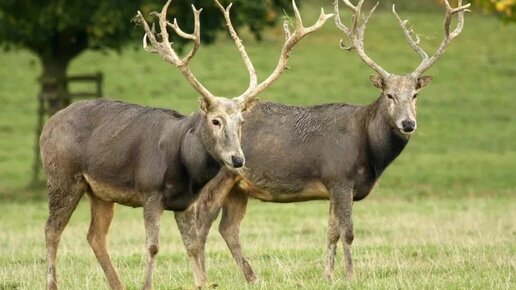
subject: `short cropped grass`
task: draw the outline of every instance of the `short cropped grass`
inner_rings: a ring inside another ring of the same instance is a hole
[[[287,205],[252,202],[242,226],[242,239],[245,251],[259,278],[255,284],[247,285],[215,227],[207,244],[207,265],[210,282],[219,284],[219,289],[462,289],[514,289],[516,285],[515,275],[516,259],[515,231],[516,205],[513,198],[466,198],[458,200],[425,199],[414,201],[373,197],[369,200],[356,204],[354,215],[356,234],[353,250],[355,261],[356,278],[351,283],[344,278],[341,247],[339,243],[335,279],[329,282],[322,277],[328,202],[313,202]],[[45,269],[43,233],[43,223],[46,216],[46,206],[44,202],[0,204],[0,266],[0,289],[42,289],[45,282]],[[88,202],[81,202],[63,236],[58,257],[58,273],[62,289],[108,289],[107,283],[102,271],[86,241],[89,218]],[[110,233],[111,254],[122,279],[129,289],[140,289],[144,277],[144,229],[140,210],[119,206]],[[161,246],[155,278],[156,289],[194,289],[193,276],[178,231],[171,214],[167,213],[162,217],[161,234]]]
[[[403,154],[388,168],[370,197],[356,204],[354,214],[356,237],[353,248],[356,261],[356,279],[350,283],[343,278],[341,251],[339,252],[336,279],[330,283],[321,277],[328,205],[325,201],[283,205],[252,202],[242,227],[242,239],[245,250],[260,279],[256,284],[246,285],[215,227],[208,243],[207,257],[210,280],[223,289],[515,289],[516,241],[516,172],[515,80],[516,76],[516,25],[505,26],[496,19],[468,13],[463,34],[453,42],[447,52],[428,73],[434,76],[434,82],[420,94],[417,131]],[[0,52],[0,265],[0,289],[39,289],[44,287],[45,261],[43,226],[47,216],[44,188],[28,189],[35,137],[37,78],[41,70],[36,58],[25,51]],[[302,41],[293,53],[289,71],[261,96],[262,100],[304,105],[337,102],[365,104],[373,101],[379,94],[368,81],[373,71],[362,63],[355,54],[340,50],[337,45],[341,35],[330,20],[322,31]],[[124,50],[122,54],[87,52],[72,62],[70,73],[90,73],[100,70],[105,73],[105,96],[140,104],[172,108],[186,114],[197,110],[196,93],[171,65],[137,47]],[[82,202],[65,231],[59,253],[58,272],[62,289],[107,289],[107,282],[85,239],[89,220],[88,203]],[[129,289],[140,289],[144,273],[144,236],[141,210],[118,206],[110,237],[111,252],[122,279]],[[226,36],[217,45],[202,47],[192,64],[192,70],[209,89],[218,95],[235,96],[245,89],[249,78],[233,44]],[[387,11],[378,11],[366,31],[366,49],[371,56],[388,71],[407,74],[418,65],[420,60],[407,44],[393,16]],[[177,230],[170,213],[163,216],[161,245],[155,282],[157,289],[190,289],[194,287],[192,274]],[[280,27],[264,33],[264,40],[258,44],[244,30],[242,36],[261,80],[274,68],[283,37]],[[433,11],[429,12],[400,12],[421,33],[424,47],[431,53],[441,41],[443,14]],[[305,25],[315,20],[317,12],[314,5],[306,5],[303,10]]]

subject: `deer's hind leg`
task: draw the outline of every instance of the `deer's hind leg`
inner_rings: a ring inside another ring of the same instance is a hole
[[[112,289],[124,289],[124,288],[113,265],[108,252],[107,238],[110,225],[112,221],[114,213],[114,203],[104,201],[95,196],[90,192],[88,196],[90,200],[91,210],[91,218],[90,227],[88,232],[87,239],[97,259],[105,273],[109,284]]]
[[[64,229],[68,223],[72,214],[76,208],[81,198],[87,189],[87,185],[82,176],[78,175],[70,177],[65,177],[53,178],[56,177],[48,173],[49,207],[49,215],[45,227],[45,234],[47,265],[47,289],[57,289],[56,268],[56,261],[57,249]]]
[[[324,275],[327,279],[331,279],[333,276],[335,260],[337,245],[337,241],[338,243],[340,237],[339,222],[335,214],[334,203],[330,202],[329,218],[328,222],[327,239],[327,247],[325,255],[325,266]]]

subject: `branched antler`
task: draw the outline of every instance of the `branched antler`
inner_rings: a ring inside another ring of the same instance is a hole
[[[143,46],[146,51],[159,54],[168,62],[176,66],[183,74],[197,91],[209,99],[215,98],[194,76],[188,67],[190,61],[196,53],[200,45],[200,29],[199,16],[202,9],[197,10],[192,4],[192,8],[194,15],[194,31],[190,34],[183,31],[179,26],[175,18],[173,23],[166,21],[166,16],[168,8],[172,0],[168,0],[162,9],[160,13],[154,12],[150,15],[155,15],[159,21],[160,32],[156,33],[154,25],[150,28],[140,11],[134,19],[144,27],[145,33],[143,40]],[[249,86],[245,92],[236,99],[244,103],[249,101],[272,84],[281,74],[285,69],[291,52],[294,45],[305,36],[315,31],[320,29],[327,19],[331,18],[334,14],[325,14],[322,9],[318,20],[312,27],[303,27],[300,14],[294,0],[292,2],[296,19],[296,28],[292,33],[288,28],[288,23],[284,24],[285,35],[286,39],[276,68],[267,79],[260,83],[258,83],[256,72],[254,67],[246,51],[231,22],[230,15],[231,4],[225,9],[218,0],[214,0],[223,13],[226,24],[245,64],[250,77]],[[167,27],[172,28],[177,35],[185,39],[193,40],[193,48],[182,58],[179,57],[172,47],[169,41],[169,35],[167,31]]]
[[[238,97],[241,101],[245,102],[255,97],[269,86],[283,73],[287,66],[287,63],[294,45],[307,35],[320,29],[326,21],[334,15],[332,14],[325,14],[323,8],[316,23],[309,27],[304,27],[302,21],[300,13],[294,0],[292,2],[296,20],[295,30],[292,32],[290,31],[288,21],[284,22],[283,26],[285,34],[285,42],[282,48],[278,63],[274,71],[262,82],[258,84],[255,70],[253,65],[247,54],[243,45],[240,39],[236,33],[231,23],[229,12],[231,5],[231,3],[226,9],[216,0],[217,4],[224,14],[225,20],[231,35],[245,63],[250,76],[250,81],[248,89],[240,96]]]
[[[433,65],[436,61],[444,52],[453,39],[459,35],[462,31],[464,26],[464,13],[468,11],[471,4],[462,5],[462,0],[458,0],[458,7],[452,8],[448,0],[445,0],[446,12],[444,25],[445,35],[443,40],[435,53],[430,58],[417,43],[419,42],[414,42],[410,36],[411,32],[406,29],[406,21],[401,21],[401,19],[396,12],[393,5],[393,12],[400,22],[400,24],[411,47],[419,53],[422,58],[422,62],[421,63],[412,74],[417,77],[421,75]],[[458,14],[458,19],[456,28],[450,34],[450,26],[452,17],[454,14]]]
[[[404,33],[405,37],[409,43],[412,48],[420,55],[422,59],[426,60],[428,57],[427,53],[419,46],[420,40],[419,36],[414,32],[413,28],[411,28],[407,27],[408,23],[408,20],[402,20],[395,10],[395,4],[393,4],[392,9],[393,14],[395,15]]]
[[[365,53],[364,46],[364,33],[369,20],[378,6],[379,2],[377,2],[373,8],[369,12],[366,17],[362,19],[361,11],[364,0],[360,0],[356,6],[352,4],[349,0],[342,0],[345,4],[352,12],[352,23],[350,27],[345,26],[341,21],[339,8],[338,4],[339,0],[334,0],[334,6],[335,20],[336,26],[344,32],[350,41],[350,45],[346,46],[343,40],[341,39],[340,45],[342,49],[351,50],[355,49],[357,53],[362,60],[364,62],[384,78],[388,78],[389,73],[376,63]]]
[[[138,11],[135,18],[136,22],[142,25],[145,31],[145,34],[143,38],[143,46],[146,51],[159,54],[168,62],[176,66],[198,92],[212,102],[215,96],[204,87],[195,77],[189,69],[188,65],[200,46],[200,24],[199,17],[202,9],[197,10],[192,4],[192,8],[194,15],[194,31],[190,34],[186,33],[180,29],[175,18],[173,24],[167,21],[166,17],[168,8],[172,0],[168,0],[162,9],[160,13],[152,12],[151,15],[155,15],[159,21],[160,33],[156,33],[154,23],[151,30],[140,11]],[[193,48],[181,59],[172,47],[169,39],[169,35],[167,31],[167,27],[171,27],[180,37],[194,41],[193,42]],[[150,40],[151,47],[147,44]],[[157,36],[159,36],[159,41]]]
[[[232,24],[230,17],[230,10],[232,6],[232,3],[227,6],[227,8],[223,7],[218,0],[216,0],[216,4],[223,13],[225,20],[231,36],[235,43],[245,64],[250,77],[250,81],[248,89],[244,93],[244,95],[249,93],[257,84],[257,77],[255,69],[249,57],[241,40],[238,36]]]
[[[470,4],[462,5],[462,0],[458,0],[458,8],[452,8],[448,0],[445,0],[446,9],[445,26],[445,37],[438,49],[430,58],[420,45],[420,38],[408,24],[408,20],[402,20],[395,10],[395,6],[393,3],[392,11],[404,33],[405,37],[414,51],[419,54],[422,59],[421,63],[411,75],[417,77],[432,66],[435,62],[443,53],[453,39],[461,33],[464,25],[464,12],[469,11]],[[340,17],[338,4],[339,0],[334,0],[334,10],[336,15],[335,20],[337,27],[346,34],[350,41],[350,45],[347,47],[341,39],[341,48],[349,50],[355,49],[362,60],[380,75],[384,78],[390,76],[387,72],[368,57],[364,50],[364,34],[367,23],[374,12],[379,3],[377,2],[364,19],[362,19],[361,10],[364,0],[360,0],[356,6],[352,4],[349,0],[342,0],[352,12],[352,23],[350,27],[345,26],[341,21]],[[458,14],[458,21],[457,26],[450,34],[450,27],[451,19],[454,14]]]

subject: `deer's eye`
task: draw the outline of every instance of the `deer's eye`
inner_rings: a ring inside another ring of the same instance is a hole
[[[220,121],[216,119],[212,119],[212,121],[211,121],[214,126],[220,126],[221,125]]]
[[[412,99],[415,100],[417,99],[418,95],[419,94],[414,94]]]
[[[386,94],[387,98],[394,101],[394,96],[391,94],[387,94],[387,96]]]

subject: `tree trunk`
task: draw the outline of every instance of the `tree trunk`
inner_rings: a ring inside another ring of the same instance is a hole
[[[87,35],[85,31],[78,34],[70,31],[61,31],[50,37],[49,41],[31,46],[29,44],[30,49],[39,57],[42,68],[42,73],[39,80],[40,84],[40,93],[38,96],[39,107],[38,116],[38,122],[36,130],[36,140],[34,148],[35,156],[33,166],[33,175],[30,185],[37,185],[39,173],[41,167],[39,139],[45,119],[53,114],[69,105],[71,101],[66,80],[66,74],[68,66],[71,60],[76,57],[88,47]]]
[[[42,68],[42,73],[39,79],[40,85],[40,93],[38,96],[39,107],[38,112],[38,118],[36,130],[36,138],[34,148],[34,159],[32,171],[33,171],[32,177],[29,186],[32,187],[38,186],[38,179],[41,166],[41,159],[40,154],[39,139],[46,117],[54,114],[69,105],[71,102],[68,91],[68,88],[66,80],[66,73],[70,59],[66,58],[47,58],[40,56]]]
[[[40,94],[44,101],[46,100],[48,105],[47,112],[50,115],[54,115],[53,114],[69,105],[71,101],[69,97],[66,79],[66,73],[69,62],[67,59],[59,59],[51,58],[49,59],[42,59],[42,74],[40,78],[41,89]]]

